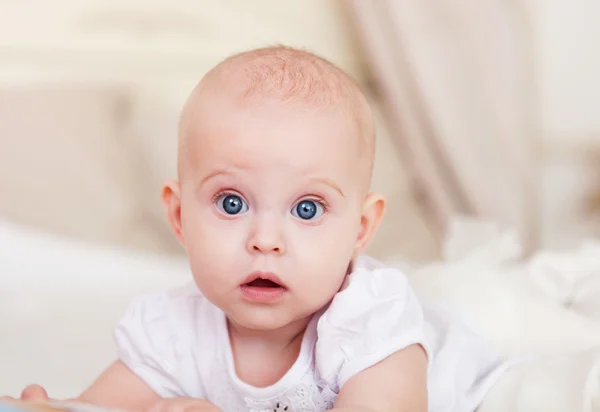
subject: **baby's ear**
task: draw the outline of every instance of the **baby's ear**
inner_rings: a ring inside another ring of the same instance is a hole
[[[182,233],[181,218],[181,210],[180,187],[179,183],[176,181],[167,181],[163,187],[162,194],[162,201],[167,217],[169,223],[173,231],[180,243],[184,246],[184,238]]]
[[[381,221],[385,213],[386,203],[384,196],[378,193],[370,193],[366,198],[363,204],[360,226],[355,249],[355,256],[363,252],[369,244],[374,236]]]

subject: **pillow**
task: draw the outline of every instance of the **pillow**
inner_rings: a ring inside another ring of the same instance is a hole
[[[186,258],[178,255],[164,255],[107,246],[77,240],[18,225],[7,221],[0,220],[0,291],[4,293],[88,293],[118,295],[128,295],[156,290],[176,284],[191,278]]]
[[[113,328],[134,295],[179,285],[190,280],[189,270],[185,259],[97,246],[47,234],[0,221],[0,329],[2,338],[0,342],[0,389],[3,395],[17,396],[23,387],[34,382],[45,386],[52,397],[65,398],[76,396],[116,358],[116,349],[113,343]]]

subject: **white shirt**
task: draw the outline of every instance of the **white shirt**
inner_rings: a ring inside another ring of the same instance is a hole
[[[116,328],[115,334],[121,360],[159,395],[166,398],[183,396],[206,399],[226,412],[309,411],[323,411],[332,408],[341,387],[353,376],[409,345],[422,344],[429,357],[428,391],[430,412],[474,412],[487,392],[508,365],[463,317],[441,307],[424,307],[418,302],[404,275],[396,269],[385,267],[369,257],[361,257],[356,262],[346,287],[336,295],[328,307],[312,318],[303,337],[299,356],[291,368],[277,383],[265,388],[254,387],[240,380],[236,375],[225,314],[205,298],[193,283],[178,289],[145,296],[135,300]]]

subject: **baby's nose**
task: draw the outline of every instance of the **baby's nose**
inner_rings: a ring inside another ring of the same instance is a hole
[[[274,225],[261,225],[255,228],[251,234],[248,241],[248,250],[250,253],[279,254],[285,253],[285,245],[281,231]]]
[[[273,252],[276,253],[280,253],[282,249],[278,246],[271,246],[263,244],[255,244],[253,247],[253,251],[265,253]]]
[[[284,253],[284,248],[283,243],[277,239],[273,238],[261,237],[254,237],[249,244],[249,248],[251,253],[271,253],[280,254]]]

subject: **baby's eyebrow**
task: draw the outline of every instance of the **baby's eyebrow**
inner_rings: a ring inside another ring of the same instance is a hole
[[[332,188],[338,192],[342,197],[346,197],[345,196],[343,192],[339,186],[333,181],[329,179],[325,178],[311,178],[311,182],[312,181],[319,183],[324,184]]]
[[[234,172],[227,170],[218,169],[213,171],[203,178],[200,183],[199,186],[201,186],[209,180],[218,176],[224,175],[228,176],[232,176]]]
[[[201,186],[211,179],[220,176],[233,176],[234,172],[230,170],[220,169],[216,169],[203,178],[198,186]],[[345,195],[339,186],[332,180],[327,178],[314,177],[309,179],[314,182],[326,185],[338,192],[343,198]]]

